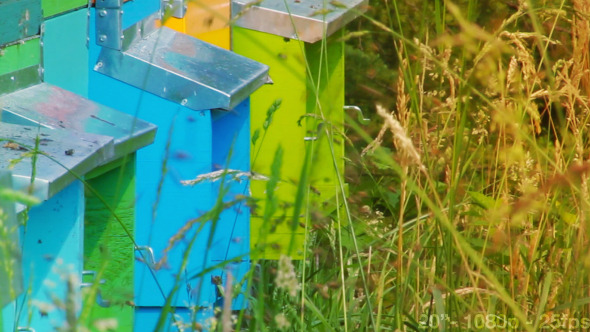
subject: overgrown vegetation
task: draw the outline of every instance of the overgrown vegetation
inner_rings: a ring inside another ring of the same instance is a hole
[[[352,118],[347,121],[348,163],[344,180],[351,185],[348,196],[338,198],[341,208],[327,214],[310,206],[306,260],[254,261],[247,277],[249,307],[231,316],[222,307],[213,330],[316,331],[537,330],[543,328],[558,330],[578,330],[590,328],[590,256],[587,251],[590,235],[589,147],[590,38],[590,0],[432,1],[371,1],[371,8],[346,37],[349,49],[349,101],[373,110],[371,125],[362,127]],[[268,174],[268,200],[273,200],[272,192],[281,174]],[[218,202],[212,218],[222,212],[224,202]],[[196,330],[201,324],[175,324]],[[238,294],[239,286],[225,294]],[[166,307],[163,318],[173,309]]]
[[[376,59],[364,78],[369,82],[371,73],[386,64],[398,78],[392,82],[373,80],[364,91],[374,91],[373,96],[360,94],[368,106],[375,101],[383,106],[375,107],[383,127],[370,129],[367,135],[355,125],[349,135],[359,137],[348,154],[354,161],[349,167],[347,181],[354,184],[352,213],[365,232],[357,234],[365,243],[360,253],[365,259],[357,268],[368,271],[372,291],[365,301],[373,301],[375,325],[356,324],[362,329],[417,329],[445,327],[456,330],[492,329],[512,326],[519,330],[536,330],[543,327],[562,330],[587,328],[588,322],[588,131],[588,17],[590,6],[588,1],[449,2],[437,1],[429,2],[393,1],[372,7],[378,20],[368,17],[358,27],[367,33],[355,43]],[[389,85],[379,88],[374,81]]]

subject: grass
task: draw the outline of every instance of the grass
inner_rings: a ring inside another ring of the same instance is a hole
[[[478,2],[471,0],[453,2],[438,0],[420,3],[402,0],[375,4],[369,12],[347,38],[350,45],[364,48],[366,54],[350,53],[390,72],[380,73],[375,81],[370,70],[357,72],[355,98],[375,110],[371,127],[361,127],[352,117],[346,121],[347,171],[339,176],[342,194],[344,182],[351,184],[348,195],[335,198],[338,208],[329,213],[305,199],[309,182],[301,180],[295,210],[306,211],[306,218],[292,221],[306,223],[309,231],[304,260],[254,261],[247,277],[249,306],[232,319],[227,307],[219,314],[213,330],[292,331],[407,331],[519,330],[534,331],[540,329],[577,330],[590,328],[590,292],[588,242],[590,238],[589,147],[588,143],[590,75],[588,39],[590,32],[590,0],[558,1]],[[281,178],[279,170],[283,151],[278,150],[268,180],[264,218],[268,223],[280,205],[273,193]],[[162,313],[158,330],[170,330],[171,303],[176,287]],[[224,203],[220,198],[214,208],[202,217],[215,222],[222,210],[240,202]],[[271,107],[260,140],[279,112],[277,103]],[[220,284],[220,291],[236,295],[243,291],[240,286],[229,289]],[[325,136],[334,139],[335,134],[324,125]],[[377,52],[367,48],[376,43]],[[360,89],[371,93],[356,95]],[[379,79],[388,80],[379,87]],[[185,322],[187,328],[196,324]]]
[[[587,109],[586,80],[588,64],[585,36],[588,28],[587,13],[589,4],[584,1],[535,3],[523,1],[502,12],[505,16],[494,26],[480,26],[475,22],[476,2],[464,1],[461,6],[448,2],[435,2],[432,22],[425,21],[414,32],[402,31],[405,4],[396,7],[389,26],[369,18],[368,22],[393,37],[398,54],[397,100],[391,106],[392,113],[381,110],[378,114],[386,123],[368,148],[358,154],[350,175],[358,182],[364,196],[357,199],[359,223],[369,223],[367,232],[382,236],[367,239],[366,253],[373,253],[376,246],[387,253],[371,257],[371,269],[375,271],[374,293],[376,324],[369,329],[474,329],[475,318],[484,319],[488,329],[509,318],[523,330],[533,330],[553,324],[561,329],[576,329],[588,312],[584,299],[588,298],[587,279],[587,170]],[[384,141],[390,131],[391,142]]]

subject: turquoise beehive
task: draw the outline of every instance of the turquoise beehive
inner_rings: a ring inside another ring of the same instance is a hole
[[[247,194],[248,180],[237,181],[228,177],[223,181],[206,181],[190,186],[180,183],[224,169],[249,172],[249,95],[268,81],[268,67],[225,50],[161,26],[162,4],[157,0],[131,2],[111,1],[97,2],[90,15],[90,98],[158,125],[158,134],[153,145],[137,153],[136,214],[136,239],[139,249],[135,281],[135,330],[145,331],[154,329],[168,297],[172,297],[170,305],[184,322],[200,321],[212,314],[210,309],[224,300],[218,286],[223,285],[228,273],[232,273],[238,282],[249,268],[249,210],[239,198]],[[218,215],[208,213],[220,201],[228,206]],[[231,303],[236,310],[245,306],[244,296],[240,295]],[[231,258],[235,263],[223,264]]]
[[[88,214],[88,202],[96,201],[96,194],[105,197],[120,186],[111,173],[127,159],[132,159],[136,150],[152,142],[156,126],[86,99],[88,80],[87,68],[88,54],[86,47],[87,7],[77,1],[9,1],[0,3],[0,16],[9,12],[18,19],[16,25],[0,25],[3,31],[23,31],[12,40],[2,40],[0,60],[0,113],[0,138],[4,143],[0,157],[0,169],[11,169],[12,188],[37,196],[42,202],[29,210],[20,209],[21,228],[23,284],[28,293],[9,302],[2,312],[2,330],[51,331],[73,324],[72,320],[79,314],[83,287],[93,285],[85,276],[96,275],[96,271],[87,271],[88,259],[85,254],[92,241],[87,241],[88,228],[94,230],[107,227],[106,218],[89,223]],[[122,248],[114,247],[112,251],[119,256],[129,255],[128,265],[132,264],[134,247],[131,234]],[[88,184],[92,181],[104,182],[110,189],[91,188]],[[107,196],[105,203],[112,209],[123,209],[121,202],[112,202]],[[110,306],[110,301],[101,299],[99,287],[97,301],[99,306]],[[60,303],[70,303],[63,309]],[[104,203],[100,208],[108,211]]]

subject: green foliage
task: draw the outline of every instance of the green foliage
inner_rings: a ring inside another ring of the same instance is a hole
[[[352,118],[347,120],[347,171],[339,177],[340,190],[330,211],[310,198],[310,146],[301,157],[302,169],[299,179],[282,179],[280,170],[286,149],[277,149],[266,186],[263,236],[272,233],[272,216],[281,209],[276,189],[286,180],[298,185],[290,221],[293,229],[301,223],[308,229],[304,259],[294,262],[285,256],[278,262],[254,260],[245,280],[232,289],[220,288],[224,294],[240,295],[242,284],[247,282],[249,307],[239,312],[235,321],[220,320],[211,330],[296,331],[472,330],[483,321],[489,330],[502,329],[502,322],[510,321],[514,330],[536,330],[550,325],[557,314],[567,318],[559,329],[575,329],[572,324],[584,324],[590,315],[588,292],[590,257],[587,249],[590,238],[589,133],[590,58],[588,46],[590,2],[579,0],[570,4],[563,1],[404,1],[372,1],[368,13],[349,27],[353,32],[346,34],[348,100],[370,110],[379,102],[370,127],[361,127]],[[183,239],[187,246],[175,288],[169,294],[157,330],[168,330],[174,322],[172,300],[180,288],[183,270],[189,259],[188,252],[207,221],[215,223],[221,213],[242,203],[257,204],[246,196],[224,203],[225,188],[222,184],[214,208],[197,220],[187,221],[186,229],[172,245]],[[269,107],[266,120],[250,140],[255,147],[261,144],[282,101],[278,100]],[[188,277],[195,279],[226,265],[227,261]],[[230,175],[227,169],[220,179]]]

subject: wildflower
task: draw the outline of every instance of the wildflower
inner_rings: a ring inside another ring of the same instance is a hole
[[[106,319],[101,319],[97,320],[94,322],[94,326],[97,330],[102,331],[114,331],[118,329],[118,323],[117,319],[113,318],[104,318]]]
[[[290,324],[286,316],[282,313],[278,314],[277,314],[274,319],[278,329],[282,329],[280,330],[286,329],[290,327]]]
[[[216,330],[218,323],[218,321],[216,317],[210,317],[205,320],[205,327],[211,330]]]
[[[276,286],[285,290],[289,293],[290,296],[295,297],[297,294],[297,292],[300,288],[294,269],[294,267],[289,256],[281,255],[279,262],[279,266],[277,276],[275,280]]]

